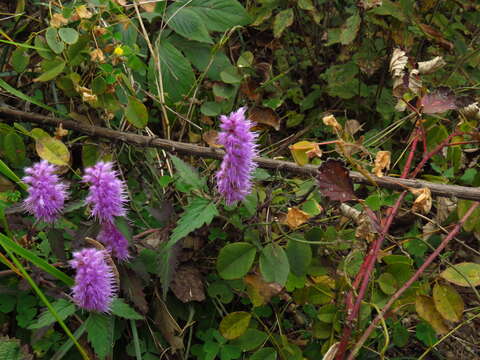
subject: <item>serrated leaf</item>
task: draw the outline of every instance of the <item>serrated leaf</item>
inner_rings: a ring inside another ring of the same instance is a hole
[[[289,8],[290,9],[283,10],[281,11],[275,16],[273,24],[273,33],[275,38],[280,38],[284,30],[293,24],[294,16],[293,9]]]
[[[252,244],[243,242],[238,242],[229,244],[228,244],[220,250],[217,260],[217,271],[221,277],[227,280],[239,279],[240,278],[247,274],[251,267],[255,258],[256,250]]]
[[[353,42],[355,39],[357,35],[359,28],[360,28],[361,18],[358,12],[348,18],[344,26],[341,31],[340,36],[340,41],[343,45],[347,45]]]
[[[71,28],[61,28],[58,30],[58,34],[63,41],[68,44],[71,45],[77,42],[79,38],[79,34],[78,33],[75,29]]]
[[[74,313],[77,310],[74,304],[64,299],[60,299],[55,302],[51,303],[53,307],[62,320],[64,320]],[[49,310],[45,310],[39,317],[36,323],[29,326],[28,329],[38,329],[49,325],[57,321],[57,320],[52,314]]]
[[[124,302],[124,300],[119,298],[115,298],[117,299],[114,299],[111,305],[111,312],[112,314],[123,318],[137,320],[142,320],[143,318],[144,317],[134,310],[131,306]]]
[[[251,319],[251,314],[247,312],[240,311],[231,313],[224,317],[220,323],[219,328],[220,332],[226,339],[231,340],[240,337],[247,329]]]
[[[5,360],[23,360],[24,356],[21,351],[21,345],[20,340],[12,338],[5,337],[0,339],[0,359]]]
[[[91,344],[96,354],[99,358],[103,360],[111,351],[113,347],[114,323],[114,318],[103,314],[95,313],[91,313],[89,318],[87,320],[87,328],[88,340]]]
[[[349,171],[345,167],[342,161],[333,159],[328,159],[322,163],[318,170],[317,183],[321,193],[332,200],[337,200],[343,202],[356,199],[353,190],[353,183],[349,175]]]
[[[43,159],[53,164],[58,165],[64,166],[69,164],[70,158],[70,154],[65,144],[61,141],[55,138],[51,137],[42,137],[36,140],[36,150],[38,155]]]
[[[169,155],[175,167],[176,173],[180,178],[184,182],[194,188],[199,190],[205,188],[205,179],[200,177],[196,169],[193,168],[193,167],[174,155]]]
[[[141,102],[134,96],[129,96],[127,106],[125,111],[125,115],[127,119],[130,123],[136,127],[141,129],[145,127],[148,123],[148,111],[145,105]]]
[[[467,262],[463,262],[465,263],[460,263],[448,268],[439,275],[444,279],[450,282],[463,287],[478,286],[480,285],[480,264],[473,263]]]
[[[446,284],[442,284],[436,283],[433,289],[433,299],[437,310],[446,320],[454,322],[460,321],[464,310],[464,304],[463,300],[458,292],[450,285]]]
[[[264,247],[260,256],[260,270],[263,277],[265,281],[270,282],[275,282],[283,286],[284,286],[287,280],[290,269],[288,258],[283,248],[275,243],[271,243]]]

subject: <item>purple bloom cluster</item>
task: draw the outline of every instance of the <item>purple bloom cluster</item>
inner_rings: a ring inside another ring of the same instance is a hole
[[[109,251],[116,257],[120,260],[128,260],[129,256],[128,247],[128,241],[121,232],[117,229],[115,225],[107,222],[108,223],[103,224],[101,229],[97,237],[97,240],[104,244],[108,251]]]
[[[25,210],[35,216],[36,220],[42,220],[49,223],[55,222],[63,210],[65,201],[68,195],[66,190],[67,186],[61,182],[57,174],[55,174],[56,169],[55,165],[49,164],[46,160],[42,160],[31,167],[25,169],[26,176],[22,179],[28,186],[28,190],[29,196],[23,201],[23,206]]]
[[[218,192],[224,197],[227,204],[232,204],[236,201],[242,200],[250,193],[252,185],[251,180],[251,175],[256,166],[252,159],[257,156],[257,146],[256,144],[257,134],[249,130],[253,125],[251,121],[245,118],[246,107],[242,107],[228,116],[223,115],[220,117],[221,123],[220,127],[222,131],[218,135],[217,142],[225,148],[225,154],[220,169],[216,175]]]
[[[109,312],[112,301],[116,293],[115,277],[112,269],[107,263],[106,259],[107,253],[103,250],[99,250],[92,248],[87,248],[73,253],[73,258],[70,262],[71,266],[76,269],[75,284],[73,288],[73,298],[76,304],[82,308],[90,311]]]

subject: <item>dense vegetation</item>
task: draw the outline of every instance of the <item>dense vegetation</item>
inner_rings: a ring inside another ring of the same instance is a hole
[[[480,5],[477,1],[351,0],[191,0],[169,1],[85,0],[66,1],[0,0],[0,359],[203,359],[295,360],[312,359],[480,359],[478,335],[480,311],[480,262],[479,155],[480,23]]]

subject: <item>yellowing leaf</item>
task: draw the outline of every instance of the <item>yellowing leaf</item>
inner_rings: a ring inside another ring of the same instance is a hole
[[[251,314],[247,312],[240,311],[238,312],[234,312],[229,314],[223,318],[219,326],[219,331],[226,339],[231,340],[240,337],[247,329],[251,319]]]
[[[445,284],[440,284],[436,283],[433,289],[433,298],[436,308],[441,315],[447,320],[454,322],[460,321],[464,310],[464,304],[463,300],[459,294],[451,285]]]
[[[277,38],[281,37],[282,34],[285,29],[293,24],[294,16],[293,9],[290,8],[279,12],[275,17],[273,24],[273,29],[274,37]]]
[[[294,229],[298,227],[307,221],[310,217],[310,215],[296,207],[292,207],[294,208],[289,208],[285,220],[285,224],[286,224],[292,229]]]
[[[384,169],[387,170],[390,168],[391,160],[391,155],[390,151],[378,151],[376,155],[373,172],[377,177],[381,177],[384,175],[383,172]]]
[[[310,158],[314,156],[321,157],[322,153],[318,146],[318,144],[313,142],[307,141],[301,141],[289,146],[289,148],[294,159],[297,164],[302,166],[308,164]]]
[[[59,13],[54,13],[50,22],[50,26],[57,28],[59,28],[63,26],[64,25],[68,24],[69,21],[63,15]]]
[[[248,118],[256,124],[263,124],[268,125],[272,127],[276,130],[280,130],[280,119],[278,115],[270,108],[255,107],[249,112]]]
[[[421,295],[416,297],[416,310],[420,317],[429,323],[435,330],[439,334],[444,334],[448,332],[448,329],[445,324],[442,317],[435,307],[434,301],[429,297]]]
[[[457,285],[467,287],[480,285],[480,264],[466,262],[460,263],[448,268],[439,275],[444,279],[448,281]]]
[[[246,285],[247,293],[254,306],[260,306],[265,304],[269,302],[271,298],[281,292],[283,288],[280,284],[273,282],[265,282],[262,277],[256,274],[245,276],[244,281]]]
[[[92,17],[94,15],[87,9],[86,5],[82,5],[76,8],[76,12],[79,18],[84,19],[88,19]]]
[[[57,165],[68,165],[70,160],[70,154],[65,144],[61,141],[55,138],[49,136],[47,137],[41,137],[36,140],[36,150],[38,154],[42,159],[46,160],[51,163]]]

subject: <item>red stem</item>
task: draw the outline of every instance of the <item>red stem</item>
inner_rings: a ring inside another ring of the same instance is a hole
[[[384,316],[398,298],[416,281],[425,270],[441,252],[447,245],[458,233],[465,222],[480,204],[478,201],[472,204],[468,210],[448,235],[444,238],[439,246],[425,261],[415,273],[390,299],[378,315],[374,319],[362,335],[355,345],[347,360],[353,360],[358,352],[375,328],[378,323]]]

